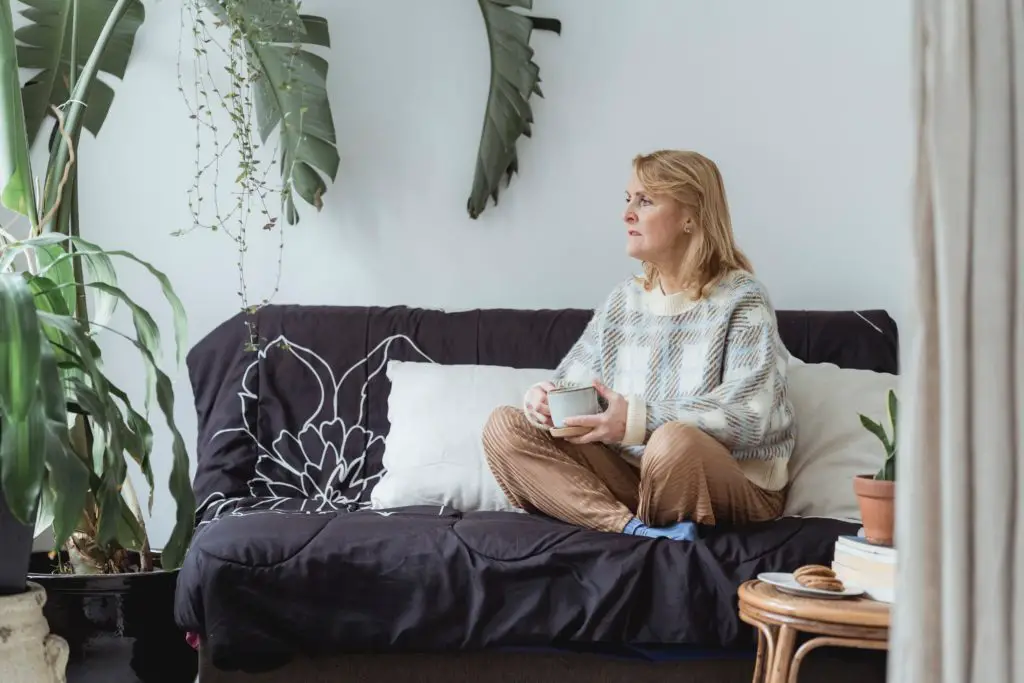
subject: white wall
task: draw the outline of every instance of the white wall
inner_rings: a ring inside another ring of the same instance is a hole
[[[673,0],[536,0],[536,12],[564,20],[562,37],[537,32],[534,39],[546,99],[535,99],[535,137],[520,144],[521,174],[477,222],[465,213],[488,82],[487,44],[474,0],[306,0],[304,10],[329,17],[333,42],[329,80],[342,158],[341,170],[320,216],[304,207],[303,223],[288,232],[280,303],[403,304],[448,308],[592,306],[634,266],[623,254],[622,197],[632,155],[661,147],[696,148],[718,161],[725,175],[737,236],[780,308],[885,307],[905,326],[909,322],[912,105],[909,3],[891,0],[762,2]],[[170,232],[190,225],[186,196],[193,165],[192,128],[175,85],[179,2],[147,2],[148,18],[101,139],[83,143],[83,232],[104,245],[132,250],[169,272],[190,313],[191,342],[238,309],[234,246],[222,237],[201,232],[177,239]],[[268,292],[275,269],[274,236],[256,230],[249,283],[256,298]],[[191,446],[196,431],[189,387],[183,370],[178,376],[178,419]],[[121,383],[139,387],[142,367],[135,354],[123,353],[108,360]],[[136,269],[125,269],[122,279],[141,301],[163,312],[156,290]],[[169,497],[160,489],[151,528],[158,546],[173,522]],[[157,477],[164,480],[170,465],[165,447],[157,454]]]

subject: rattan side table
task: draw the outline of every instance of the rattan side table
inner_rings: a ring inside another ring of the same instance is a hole
[[[836,600],[800,597],[782,592],[758,580],[744,582],[739,589],[739,615],[742,620],[758,629],[758,646],[753,683],[796,683],[801,661],[811,651],[822,646],[833,646],[879,650],[887,650],[890,619],[889,604],[859,598]],[[794,651],[798,632],[815,635]]]

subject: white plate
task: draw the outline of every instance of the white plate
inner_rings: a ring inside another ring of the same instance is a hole
[[[844,591],[829,591],[802,586],[795,579],[792,573],[774,572],[763,572],[758,575],[758,580],[773,586],[783,592],[803,597],[812,597],[830,599],[841,599],[860,596],[865,592],[862,588],[850,585],[844,585]]]

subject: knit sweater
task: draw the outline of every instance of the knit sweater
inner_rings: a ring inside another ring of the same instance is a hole
[[[552,381],[556,386],[584,386],[596,379],[628,399],[625,436],[620,444],[607,444],[636,463],[653,431],[670,420],[693,425],[711,435],[728,448],[749,480],[767,490],[781,490],[788,482],[788,461],[795,443],[794,415],[786,384],[789,355],[778,334],[775,313],[764,287],[749,272],[735,271],[722,279],[705,298],[695,301],[684,293],[666,295],[657,288],[647,292],[635,278],[618,285],[592,318],[583,333],[555,370]]]

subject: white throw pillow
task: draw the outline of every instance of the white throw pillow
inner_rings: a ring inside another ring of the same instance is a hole
[[[388,401],[389,431],[382,460],[386,472],[370,494],[373,508],[388,508],[412,505],[447,505],[463,511],[514,510],[495,480],[487,465],[481,440],[483,428],[491,412],[500,405],[521,406],[524,394],[531,385],[549,378],[553,371],[545,369],[520,369],[498,366],[470,365],[446,365],[418,362],[389,361],[386,372],[392,385]]]
[[[844,369],[832,364],[802,364],[789,366],[789,394],[794,406],[797,428],[796,446],[789,464],[790,487],[784,515],[815,516],[860,520],[860,514],[852,482],[855,475],[877,472],[885,460],[882,443],[862,426],[858,414],[862,413],[888,427],[887,395],[890,388],[898,392],[898,375],[861,370]]]

